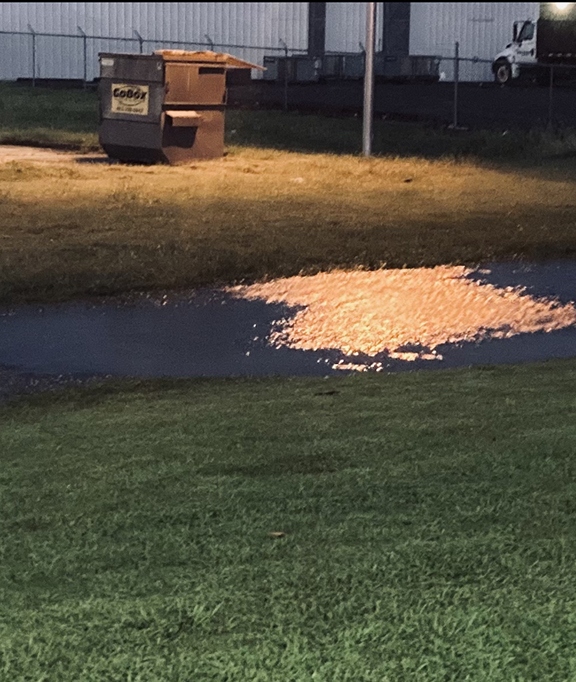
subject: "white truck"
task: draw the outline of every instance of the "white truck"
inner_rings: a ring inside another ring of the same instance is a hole
[[[492,65],[495,81],[500,85],[510,84],[514,79],[526,78],[540,82],[550,82],[550,67],[554,64],[554,78],[576,78],[576,18],[570,18],[544,18],[514,22],[513,39],[495,58]]]

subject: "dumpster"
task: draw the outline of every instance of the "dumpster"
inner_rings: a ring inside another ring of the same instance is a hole
[[[208,159],[222,156],[224,149],[224,118],[226,87],[226,70],[234,68],[263,69],[227,54],[205,51],[161,50],[148,55],[100,53],[100,77],[99,90],[100,112],[99,140],[108,157],[129,162],[183,164],[195,159]]]

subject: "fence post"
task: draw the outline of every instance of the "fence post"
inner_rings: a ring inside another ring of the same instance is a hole
[[[548,128],[552,130],[553,124],[553,97],[554,75],[554,65],[550,65],[549,90],[548,113]]]
[[[366,48],[365,59],[364,82],[363,119],[363,142],[362,147],[363,155],[367,157],[371,156],[372,150],[372,135],[373,113],[374,87],[374,58],[375,38],[376,2],[368,2],[367,7],[366,32]]]
[[[143,52],[143,48],[144,40],[140,34],[136,29],[133,29],[133,33],[134,33],[139,43],[139,51],[141,55]]]
[[[214,51],[215,44],[214,43],[210,36],[207,34],[206,33],[204,37],[206,38],[206,39],[211,51]]]
[[[455,42],[454,65],[454,89],[453,112],[453,128],[456,129],[458,125],[458,96],[459,74],[459,42],[457,41]]]
[[[288,51],[288,47],[286,43],[281,39],[279,41],[283,48],[285,57],[284,64],[284,96],[283,107],[284,111],[288,111]]]
[[[83,48],[83,86],[85,90],[87,87],[87,35],[79,25],[78,30],[82,38]]]
[[[30,24],[28,24],[28,28],[30,32],[32,39],[32,87],[35,87],[36,83],[36,34],[34,30]]]
[[[360,51],[362,55],[363,59],[363,65],[362,63],[363,72],[365,72],[366,68],[366,50],[364,45],[360,40],[359,45]]]

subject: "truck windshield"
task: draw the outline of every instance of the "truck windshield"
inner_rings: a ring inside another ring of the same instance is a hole
[[[534,23],[530,21],[526,21],[523,25],[518,36],[517,41],[520,42],[532,40],[534,37]]]

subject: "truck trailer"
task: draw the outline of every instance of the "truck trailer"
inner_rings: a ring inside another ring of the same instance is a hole
[[[525,20],[513,22],[513,39],[494,59],[492,69],[496,83],[506,85],[518,79],[525,79],[540,82],[549,82],[551,67],[554,66],[554,78],[576,78],[576,14],[575,3],[552,3],[553,7],[558,7],[556,15],[551,9],[537,20]]]

